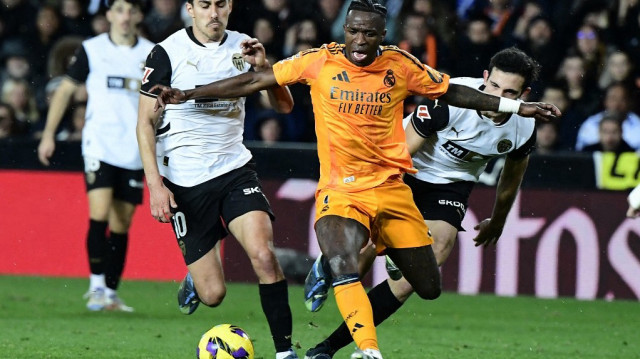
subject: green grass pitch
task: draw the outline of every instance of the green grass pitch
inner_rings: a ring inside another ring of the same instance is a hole
[[[200,307],[192,316],[184,316],[175,308],[177,283],[126,281],[122,284],[120,292],[125,302],[136,309],[135,313],[88,312],[81,297],[89,284],[83,279],[0,276],[0,358],[153,358],[195,358],[195,348],[201,335],[215,324],[230,323],[243,327],[253,338],[257,358],[275,358],[269,332],[260,307],[257,284],[229,284],[227,296],[223,304],[217,308]],[[436,301],[426,302],[414,296],[393,316],[379,327],[378,334],[381,349],[385,359],[466,358],[514,359],[539,358],[558,358],[627,359],[640,358],[640,303],[632,301],[580,301],[572,299],[544,300],[526,297],[504,298],[486,295],[468,296],[445,293]],[[302,359],[306,350],[332,331],[340,319],[332,296],[319,313],[307,313],[302,300],[302,286],[290,285],[290,301],[294,318],[293,340],[298,346],[298,354]],[[348,359],[354,347],[350,346],[337,353],[335,359]]]

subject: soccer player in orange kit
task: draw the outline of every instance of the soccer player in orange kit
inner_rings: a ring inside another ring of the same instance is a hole
[[[421,298],[434,299],[440,295],[441,281],[428,230],[412,199],[412,193],[402,180],[403,172],[415,173],[407,147],[402,123],[404,98],[413,95],[443,99],[450,105],[484,111],[508,112],[539,119],[561,115],[555,106],[541,103],[526,103],[490,95],[463,85],[449,84],[449,76],[428,67],[408,53],[393,46],[381,46],[385,33],[386,8],[376,0],[352,0],[344,25],[345,44],[333,43],[302,52],[275,64],[270,71],[251,72],[186,91],[160,86],[156,106],[161,107],[205,97],[240,97],[274,86],[282,86],[300,82],[309,85],[313,103],[320,164],[320,178],[316,195],[316,232],[321,250],[329,261],[334,280],[334,293],[338,307],[363,358],[381,359],[370,302],[358,276],[358,253],[370,237],[378,252],[388,254]],[[169,214],[169,203],[167,198],[165,213]]]

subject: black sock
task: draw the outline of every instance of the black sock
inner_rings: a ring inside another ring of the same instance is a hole
[[[271,332],[276,352],[284,352],[291,348],[292,322],[292,317],[290,307],[288,301],[288,289],[286,279],[272,284],[259,284],[259,291],[262,308],[268,322]]]
[[[116,290],[118,287],[125,263],[128,243],[128,233],[117,233],[111,232],[107,240],[107,259],[105,269],[105,278],[106,286],[111,289]]]
[[[393,314],[404,304],[398,300],[393,294],[389,286],[388,281],[384,281],[372,289],[367,294],[371,303],[373,312],[374,324],[377,326]],[[353,340],[347,325],[343,322],[322,344],[331,348],[332,355],[342,348],[350,344]]]
[[[106,243],[106,229],[108,225],[106,221],[98,221],[90,219],[89,224],[89,229],[87,235],[87,241],[86,241],[90,270],[92,274],[104,274]]]

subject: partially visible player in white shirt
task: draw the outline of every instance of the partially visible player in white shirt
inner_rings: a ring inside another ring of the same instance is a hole
[[[415,203],[420,210],[434,240],[432,245],[438,265],[442,265],[453,248],[466,211],[468,199],[473,187],[491,159],[506,154],[505,164],[500,176],[492,216],[479,223],[474,229],[479,231],[475,239],[476,246],[495,244],[501,235],[507,216],[516,196],[528,164],[529,154],[534,148],[536,139],[535,120],[514,114],[494,112],[483,112],[451,106],[441,101],[425,99],[417,107],[413,114],[404,119],[407,142],[417,173],[405,175],[404,181],[412,190]],[[453,78],[451,82],[473,87],[489,94],[518,100],[530,91],[530,83],[538,77],[539,65],[519,49],[509,48],[496,53],[492,58],[489,69],[484,71],[483,78]],[[386,265],[399,276],[379,284],[368,293],[374,313],[374,321],[377,326],[394,313],[413,294],[413,289],[389,259]],[[330,272],[320,256],[315,263],[305,283],[305,297],[308,310],[317,311],[322,304],[314,301],[322,298],[319,288],[327,288],[331,278],[318,278]],[[331,357],[341,348],[353,341],[344,322],[326,339],[307,351],[305,359],[322,359]],[[362,250],[360,268],[368,270],[377,253],[369,246]]]
[[[106,16],[111,26],[109,32],[84,41],[74,56],[66,76],[54,94],[50,106],[43,135],[38,148],[38,159],[47,167],[55,149],[55,133],[75,91],[80,84],[86,83],[88,97],[86,120],[82,133],[82,152],[85,164],[85,177],[89,207],[90,222],[87,238],[87,247],[91,274],[87,308],[93,311],[105,309],[131,312],[133,308],[125,305],[116,293],[124,266],[128,242],[128,233],[136,205],[142,203],[143,179],[142,163],[137,148],[135,133],[138,93],[146,56],[155,44],[137,35],[137,26],[143,18],[140,0],[108,0]]]
[[[263,310],[270,328],[277,359],[298,359],[291,342],[292,318],[288,300],[287,282],[273,251],[272,211],[259,183],[250,152],[243,144],[245,98],[205,98],[167,106],[164,111],[155,111],[156,97],[152,87],[160,85],[182,88],[193,88],[254,70],[263,71],[270,68],[262,44],[244,34],[226,29],[233,2],[229,0],[188,0],[185,6],[193,21],[193,26],[176,32],[155,47],[147,58],[140,96],[137,135],[150,195],[151,215],[160,222],[171,222],[188,270],[178,292],[179,309],[185,314],[192,314],[200,303],[212,307],[219,306],[226,294],[219,242],[230,233],[239,241],[249,258],[259,281],[259,294]],[[271,105],[279,112],[291,112],[293,100],[287,88],[275,87],[268,90]]]

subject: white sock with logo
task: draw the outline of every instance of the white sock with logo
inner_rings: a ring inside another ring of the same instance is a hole
[[[94,291],[99,288],[104,288],[106,287],[105,280],[105,275],[103,274],[91,274],[90,277],[90,286],[89,291]]]

